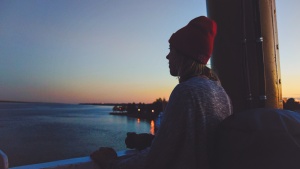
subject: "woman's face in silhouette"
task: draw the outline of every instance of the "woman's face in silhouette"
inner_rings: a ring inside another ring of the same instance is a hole
[[[175,49],[170,47],[170,51],[168,55],[165,57],[169,60],[169,64],[170,74],[173,76],[178,76],[179,64],[179,60],[178,51],[177,53]]]

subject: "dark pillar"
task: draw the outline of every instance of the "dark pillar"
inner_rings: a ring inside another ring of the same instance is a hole
[[[219,76],[222,84],[232,100],[235,112],[258,107],[278,108],[282,108],[281,81],[280,73],[276,15],[275,0],[206,0],[208,16],[216,21],[218,26],[218,32],[216,38],[214,52],[211,61],[212,67]]]

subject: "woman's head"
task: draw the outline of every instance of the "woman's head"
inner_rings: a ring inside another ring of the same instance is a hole
[[[170,46],[174,48],[179,52],[182,54],[195,60],[202,64],[207,64],[208,61],[212,53],[213,49],[213,47],[214,39],[216,35],[217,27],[216,23],[212,20],[204,16],[200,16],[192,20],[184,27],[180,29],[171,36],[169,40]]]
[[[206,17],[202,16],[194,19],[189,22],[189,24],[179,30],[172,35],[169,41],[170,45],[170,53],[166,56],[169,61],[170,74],[173,76],[178,76],[182,79],[198,75],[205,75],[212,78],[212,74],[209,68],[206,67],[206,63],[207,63],[212,53],[213,47],[214,38],[216,34],[216,23],[212,20]]]

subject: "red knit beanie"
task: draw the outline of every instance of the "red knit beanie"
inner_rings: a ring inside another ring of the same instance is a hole
[[[216,22],[204,16],[200,16],[192,20],[184,27],[180,29],[171,36],[169,40],[170,46],[174,48],[181,53],[186,56],[188,56],[192,58],[198,62],[206,65],[212,53],[213,49],[214,39],[217,31],[217,27]]]

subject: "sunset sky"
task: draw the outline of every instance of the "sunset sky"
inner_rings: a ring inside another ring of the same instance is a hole
[[[177,79],[169,75],[168,62],[166,58],[169,48],[168,40],[172,33],[184,26],[192,19],[201,15],[206,15],[206,7],[205,0],[154,0],[148,1],[142,0],[14,0],[0,0],[0,100],[73,103],[90,102],[142,102],[149,103],[160,97],[168,99],[171,91],[177,83]],[[295,19],[300,18],[299,1],[276,0],[280,50],[280,63],[284,97],[300,98],[300,73],[299,69],[300,59],[299,53],[300,25]]]

